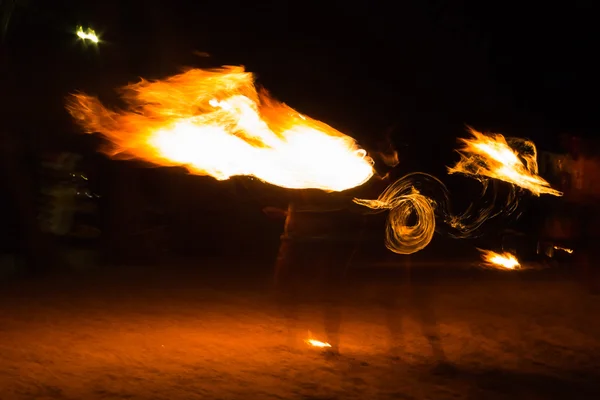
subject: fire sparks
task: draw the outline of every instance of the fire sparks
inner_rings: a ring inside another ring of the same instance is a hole
[[[477,249],[481,252],[482,261],[483,260],[485,265],[488,266],[499,269],[505,269],[512,270],[519,269],[521,266],[517,258],[512,254],[508,252],[498,253],[488,250]]]
[[[575,251],[572,249],[559,246],[553,246],[554,249],[557,250],[565,252],[569,254],[571,254]]]
[[[76,34],[80,39],[84,40],[88,40],[96,44],[99,43],[99,39],[94,30],[89,28],[85,30],[84,32],[83,27],[79,26],[77,29]]]
[[[253,75],[240,67],[225,67],[215,70],[192,69],[164,80],[140,82],[126,86],[121,91],[128,109],[116,111],[106,108],[97,98],[82,94],[72,95],[67,108],[70,113],[87,132],[100,132],[114,144],[111,154],[141,159],[158,165],[173,166],[185,166],[192,174],[207,175],[222,180],[238,175],[252,176],[277,186],[294,189],[309,188],[331,191],[341,191],[362,185],[374,175],[373,161],[356,143],[354,139],[321,122],[309,118],[270,97],[266,92],[257,90]]]
[[[477,177],[485,177],[498,179],[528,190],[535,195],[548,194],[556,196],[562,196],[561,192],[551,188],[549,183],[538,175],[537,152],[535,145],[530,141],[518,140],[519,144],[526,150],[520,154],[511,147],[503,136],[499,134],[489,136],[470,128],[468,129],[474,138],[461,140],[465,145],[459,152],[462,159],[453,167],[449,168],[449,173],[461,173]]]

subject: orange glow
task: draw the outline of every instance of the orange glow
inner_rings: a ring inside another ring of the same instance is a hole
[[[253,76],[242,67],[230,66],[212,70],[192,69],[163,80],[141,82],[123,87],[120,94],[128,107],[124,110],[109,110],[97,98],[82,94],[71,95],[67,109],[86,132],[100,132],[114,145],[109,154],[140,159],[162,166],[185,166],[192,174],[207,175],[223,181],[237,175],[251,176],[281,187],[295,189],[310,188],[328,191],[343,191],[363,184],[374,175],[373,160],[359,147],[354,139],[321,122],[312,119],[275,100],[265,91],[257,91]]]
[[[520,144],[526,150],[519,153],[509,146],[507,140],[501,134],[487,135],[470,128],[468,129],[474,138],[460,140],[466,145],[460,150],[461,160],[453,167],[449,168],[449,173],[461,173],[476,177],[487,177],[501,180],[530,191],[535,195],[548,194],[556,196],[562,196],[561,192],[551,188],[549,183],[538,175],[537,152],[535,145],[531,141],[519,140]]]
[[[521,266],[517,258],[513,254],[506,252],[498,253],[488,250],[477,249],[482,253],[481,255],[482,259],[486,265],[494,268],[501,269],[505,269],[512,270],[519,269]]]

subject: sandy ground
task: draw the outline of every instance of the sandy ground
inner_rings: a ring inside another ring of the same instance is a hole
[[[397,313],[404,319],[400,359],[389,357],[389,338],[384,310],[375,299],[385,290],[380,282],[356,282],[346,300],[340,357],[328,359],[299,340],[295,349],[288,348],[285,325],[265,283],[211,279],[191,273],[145,275],[144,279],[120,278],[117,285],[109,279],[93,276],[44,282],[3,284],[0,299],[0,399],[86,399],[436,399],[600,399],[600,298],[589,296],[566,277],[547,279],[495,279],[477,276],[413,283],[413,290],[427,289],[427,306],[435,310],[438,329],[450,368],[439,368],[422,333],[418,307],[406,299],[404,308]],[[324,333],[318,301],[307,305],[298,326],[319,338]]]

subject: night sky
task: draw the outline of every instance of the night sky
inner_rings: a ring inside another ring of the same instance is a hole
[[[208,67],[223,64],[241,64],[257,74],[260,82],[282,101],[359,139],[366,146],[390,130],[400,149],[429,145],[434,158],[438,148],[446,152],[454,146],[456,137],[464,134],[464,124],[509,135],[531,137],[542,147],[553,147],[550,138],[564,132],[594,134],[595,96],[598,87],[596,49],[598,30],[593,19],[597,8],[592,1],[576,1],[560,6],[529,7],[501,2],[496,3],[427,1],[387,2],[357,0],[352,2],[264,2],[111,1],[95,2],[22,0],[13,15],[6,40],[3,107],[13,127],[34,130],[76,131],[63,108],[65,95],[77,89],[109,97],[113,88],[141,77],[157,78],[178,72],[182,66]],[[82,46],[73,33],[77,24],[94,27],[104,40],[97,49]],[[211,58],[200,57],[193,52],[208,52]]]

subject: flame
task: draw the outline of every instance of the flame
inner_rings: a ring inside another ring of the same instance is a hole
[[[325,342],[322,342],[315,339],[308,339],[307,338],[306,343],[314,347],[323,348],[327,348],[332,347],[329,343]]]
[[[327,348],[332,347],[329,343],[320,341],[313,338],[311,331],[308,331],[307,337],[309,337],[304,342],[314,347],[323,348]]]
[[[519,269],[521,266],[517,258],[512,254],[508,252],[498,253],[488,250],[478,249],[481,253],[482,260],[484,261],[485,265],[496,268],[501,269],[507,269],[512,270]]]
[[[520,154],[511,147],[503,136],[499,134],[491,135],[485,135],[469,127],[469,132],[473,135],[473,139],[460,139],[466,145],[459,151],[461,158],[455,166],[448,169],[449,173],[458,173],[478,177],[486,177],[501,180],[530,191],[535,195],[548,194],[556,196],[562,196],[561,192],[551,188],[549,183],[538,175],[537,152],[535,145],[530,141],[519,139],[512,139],[526,149]]]
[[[390,214],[387,222],[385,244],[388,249],[399,254],[410,254],[421,250],[429,244],[436,230],[436,212],[450,230],[447,234],[455,238],[468,238],[478,231],[485,221],[500,215],[508,216],[515,212],[519,203],[518,194],[514,188],[518,187],[526,189],[537,195],[548,194],[561,197],[562,193],[551,188],[549,183],[538,175],[537,152],[535,144],[530,141],[514,138],[509,139],[520,151],[514,150],[502,135],[485,135],[469,127],[473,139],[461,139],[465,146],[459,150],[462,159],[453,167],[447,169],[449,173],[461,173],[479,180],[483,185],[481,200],[488,194],[490,178],[512,183],[511,191],[503,204],[497,204],[496,193],[492,193],[493,198],[480,208],[476,208],[474,202],[464,212],[456,214],[451,211],[448,189],[440,180],[428,174],[422,173],[409,174],[388,186],[376,200],[354,199],[356,203],[377,211],[389,210]],[[415,180],[423,180],[429,187],[437,190],[437,194],[430,198],[414,187]],[[407,224],[412,215],[415,222],[411,225]],[[495,207],[501,208],[495,212]]]
[[[354,139],[321,122],[312,119],[275,100],[265,91],[258,91],[254,83],[254,77],[242,67],[229,66],[213,70],[193,69],[163,80],[141,82],[121,88],[122,95],[128,109],[116,111],[106,108],[97,98],[82,94],[72,95],[67,106],[69,112],[86,132],[99,132],[111,141],[114,147],[110,154],[142,159],[158,165],[173,166],[185,166],[192,174],[207,175],[222,180],[238,175],[252,176],[269,183],[289,189],[313,188],[328,191],[341,191],[362,185],[374,175],[373,161],[356,143]]]
[[[99,132],[113,144],[110,155],[134,158],[165,166],[184,166],[193,174],[210,176],[218,180],[225,180],[238,175],[252,176],[271,184],[290,189],[320,189],[326,191],[342,191],[362,185],[374,175],[373,161],[354,139],[321,122],[312,119],[275,100],[264,90],[257,90],[253,76],[242,67],[228,66],[213,70],[191,69],[163,80],[143,81],[123,87],[120,92],[127,107],[123,110],[109,110],[97,98],[83,94],[71,95],[66,109],[87,133]],[[444,221],[456,231],[455,237],[466,237],[491,216],[491,208],[487,208],[473,218],[471,209],[460,215],[450,214],[445,186],[433,177],[443,190],[442,204],[437,203],[414,187],[410,175],[390,185],[376,200],[354,199],[356,203],[378,211],[390,210],[385,236],[387,248],[399,254],[413,254],[429,245],[436,228],[436,208],[444,215]],[[470,128],[474,139],[463,139],[465,147],[460,150],[461,159],[448,173],[457,172],[479,178],[495,178],[529,190],[537,196],[543,193],[561,196],[538,173],[536,146],[528,141],[521,141],[526,151],[521,154],[511,148],[503,135],[487,136]],[[397,152],[384,162],[397,165]],[[505,268],[516,268],[519,262],[507,264]],[[512,211],[515,203],[511,197],[508,208]],[[80,28],[78,36],[89,39]]]
[[[569,254],[571,254],[575,251],[572,249],[559,246],[554,246],[552,247],[556,250],[563,251]]]

